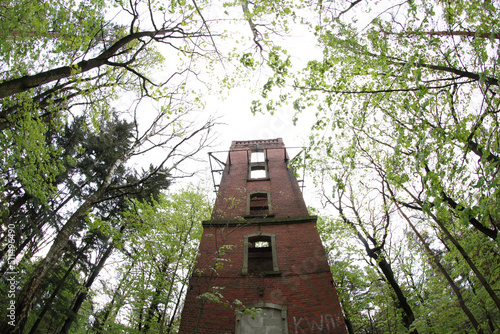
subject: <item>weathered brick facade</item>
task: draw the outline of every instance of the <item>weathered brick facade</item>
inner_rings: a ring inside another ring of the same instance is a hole
[[[204,230],[199,249],[199,256],[194,275],[190,278],[190,284],[182,314],[180,333],[255,333],[258,320],[265,324],[269,321],[267,333],[346,333],[342,314],[323,247],[316,228],[316,217],[309,215],[296,179],[288,163],[288,158],[282,139],[233,142],[227,160],[211,221],[204,222]],[[277,311],[272,314],[281,314],[282,325],[279,318],[273,323],[263,315],[261,320],[238,314],[234,300],[239,300],[243,305]],[[222,303],[215,303],[200,295],[219,291],[222,298]],[[265,158],[252,162],[252,152],[259,151]]]

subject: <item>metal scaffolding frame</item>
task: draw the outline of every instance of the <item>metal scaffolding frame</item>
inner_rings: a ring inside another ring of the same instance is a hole
[[[290,165],[302,155],[303,155],[302,166],[302,175],[296,173],[298,183],[302,193],[305,186],[305,166],[306,156],[304,147],[278,147],[276,148],[256,148],[240,149],[224,151],[219,151],[209,152],[209,161],[215,193],[218,192],[223,173],[226,169],[229,175],[231,171],[231,167],[233,164],[231,160],[231,152],[243,151],[247,151],[247,166],[249,166],[251,162],[251,152],[260,151],[264,152],[264,161],[267,168],[269,167],[268,150],[274,150],[278,149],[283,150],[283,162]],[[298,150],[298,152],[292,159],[288,159],[287,153],[291,150]],[[226,153],[227,155],[227,162],[222,161],[224,158],[220,156]]]

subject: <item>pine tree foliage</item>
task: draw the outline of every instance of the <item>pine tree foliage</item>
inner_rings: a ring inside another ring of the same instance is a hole
[[[134,200],[149,203],[159,199],[176,177],[191,175],[183,164],[211,143],[211,129],[215,123],[210,117],[195,117],[193,113],[203,106],[188,81],[199,59],[205,64],[220,60],[212,33],[201,12],[209,3],[174,2],[169,7],[155,1],[120,2],[110,1],[42,1],[21,0],[1,3],[0,8],[0,130],[0,212],[2,223],[0,238],[2,304],[15,306],[15,319],[7,318],[10,310],[2,307],[0,324],[1,332],[24,333],[46,331],[64,333],[86,322],[96,306],[92,300],[95,293],[92,289],[108,260],[116,252],[115,237],[123,232],[123,214]],[[154,70],[165,66],[165,53],[176,59],[174,66],[168,68],[167,77],[159,78]],[[152,163],[141,163],[146,155]]]

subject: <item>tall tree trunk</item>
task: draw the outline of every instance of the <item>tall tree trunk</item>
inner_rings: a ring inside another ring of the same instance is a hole
[[[466,305],[460,290],[438,259],[427,243],[415,227],[411,221],[404,213],[399,206],[397,202],[394,202],[397,208],[400,213],[407,222],[417,237],[420,241],[429,257],[432,261],[434,265],[445,278],[448,283],[456,296],[459,304],[462,309],[477,332],[477,333],[482,334],[484,333],[475,317]]]
[[[48,273],[55,265],[59,260],[63,253],[64,249],[68,243],[70,237],[78,225],[79,221],[87,212],[91,207],[91,202],[87,199],[68,220],[56,237],[45,258],[41,260],[32,273],[18,297],[16,309],[16,320],[17,324],[13,327],[8,325],[4,329],[4,333],[11,333],[22,334],[27,320],[32,308],[33,303],[39,287]]]
[[[494,302],[497,308],[500,310],[500,300],[489,283],[475,265],[474,263],[467,253],[460,244],[457,239],[453,237],[453,236],[446,227],[443,221],[442,221],[431,212],[426,212],[436,223],[444,234],[453,244],[462,256],[483,286],[491,298]],[[421,208],[425,207],[421,200],[415,197],[412,193],[405,189],[406,191]]]
[[[354,334],[355,332],[352,323],[350,319],[350,314],[347,312],[345,307],[343,305],[342,309],[344,314],[344,322],[348,331],[348,334]]]
[[[158,306],[160,302],[160,297],[164,287],[164,282],[162,279],[155,288],[155,292],[147,312],[144,326],[142,330],[146,334],[150,328],[150,324],[154,315],[154,313]],[[161,267],[159,273],[161,276],[166,275],[169,263],[169,259],[167,256],[162,262]],[[157,280],[158,278],[156,277],[152,280]],[[166,304],[169,302],[167,298]]]
[[[171,332],[173,325],[176,316],[179,308],[182,302],[183,298],[182,299],[184,289],[187,285],[187,282],[184,282],[179,293],[175,307],[170,317],[169,322],[167,325],[167,329],[166,333],[168,334]],[[160,333],[161,334],[163,333],[163,326],[161,326]]]
[[[16,322],[15,327],[5,323],[3,330],[4,333],[22,334],[33,305],[39,287],[49,272],[57,263],[62,255],[69,241],[71,236],[75,231],[82,219],[92,207],[93,203],[102,198],[110,184],[119,166],[129,157],[126,153],[112,165],[103,183],[98,190],[88,197],[86,201],[82,203],[66,222],[57,235],[52,245],[44,258],[39,263],[31,274],[20,293],[16,305]],[[129,155],[138,144],[137,142],[128,153]]]
[[[73,304],[72,310],[71,310],[73,314],[67,318],[60,331],[58,332],[61,334],[67,334],[78,313],[81,306],[88,295],[88,291],[89,291],[93,283],[99,274],[103,267],[105,263],[111,254],[114,249],[114,245],[112,240],[101,257],[97,265],[93,269],[91,273],[83,287],[83,291],[80,291],[75,298]],[[120,233],[124,230],[125,226],[121,226]]]
[[[65,274],[61,280],[59,282],[54,290],[50,296],[46,301],[37,319],[34,324],[31,328],[29,334],[35,334],[39,325],[43,319],[43,318],[46,313],[51,307],[54,300],[63,286],[63,284],[68,277],[71,273],[74,267],[75,267],[79,260],[78,256],[77,256],[71,265],[67,270]]]
[[[395,278],[394,273],[389,262],[385,258],[380,247],[378,246],[374,248],[370,247],[368,241],[359,231],[353,222],[351,221],[344,215],[342,207],[337,207],[338,210],[343,221],[354,230],[358,238],[364,246],[368,256],[375,260],[392,290],[394,292],[398,302],[396,307],[403,311],[403,325],[410,330],[410,333],[416,334],[419,332],[414,328],[410,328],[415,319],[415,317],[411,307],[408,302],[399,284]],[[375,241],[373,237],[370,237],[370,240]]]
[[[168,294],[166,298],[165,305],[165,309],[163,317],[165,318],[166,310],[172,294],[175,283],[175,279],[177,274],[180,263],[180,261],[177,261],[170,283],[170,286]],[[187,232],[184,236],[183,239],[181,251],[178,258],[183,260],[184,254],[188,240],[194,225],[194,220],[190,218],[191,223]],[[167,326],[167,333],[170,333],[175,316],[179,305],[183,290],[186,284],[185,282],[182,286],[176,305],[171,317],[170,316],[169,322]],[[162,334],[163,330],[163,320],[160,326],[160,334]],[[189,269],[188,276],[189,277],[193,269]]]
[[[106,323],[112,311],[113,307],[114,304],[120,295],[120,290],[124,282],[126,277],[128,277],[131,271],[134,267],[135,262],[132,262],[132,263],[125,274],[123,276],[113,294],[112,300],[110,302],[107,306],[102,319],[98,325],[93,328],[96,328],[96,332],[97,334],[101,334],[105,331],[106,325]],[[123,301],[123,298],[119,298],[122,300],[119,302],[119,306]]]

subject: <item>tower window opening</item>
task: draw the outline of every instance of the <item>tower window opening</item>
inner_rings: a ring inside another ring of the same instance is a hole
[[[266,248],[271,247],[269,243],[269,241],[265,240],[267,241],[255,241],[253,244],[253,248]]]
[[[245,246],[246,244],[244,267],[243,271],[245,274],[249,274],[270,273],[278,271],[275,248],[274,235],[256,235],[252,236],[245,236]]]
[[[252,151],[251,154],[250,161],[251,163],[255,163],[264,162],[265,160],[265,155],[263,151]]]
[[[264,214],[268,214],[270,213],[269,206],[268,194],[266,193],[255,193],[250,195],[249,206],[249,215]]]
[[[250,179],[262,179],[267,178],[267,173],[266,166],[262,165],[259,165],[255,166],[250,166]]]

